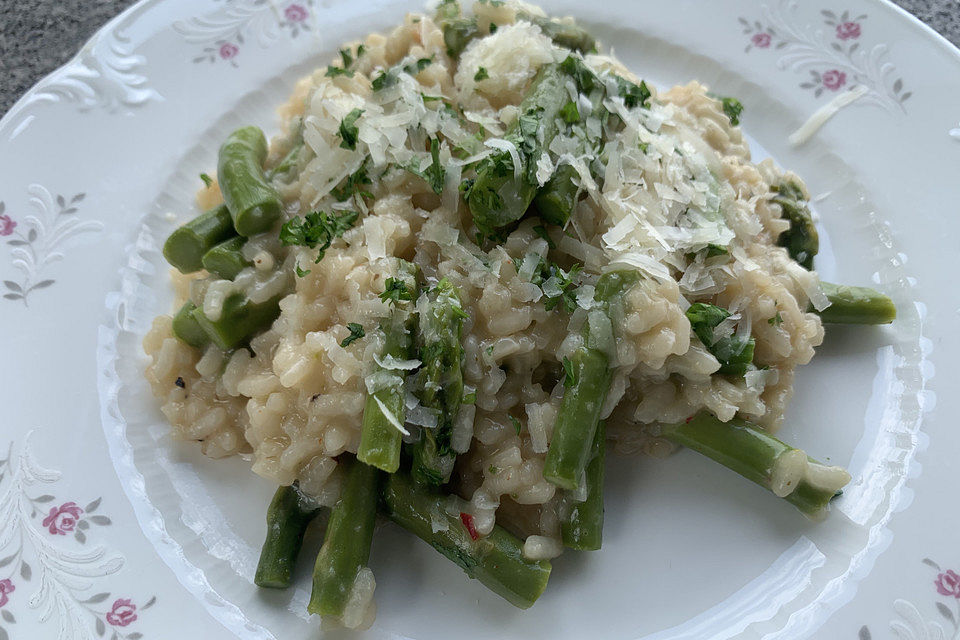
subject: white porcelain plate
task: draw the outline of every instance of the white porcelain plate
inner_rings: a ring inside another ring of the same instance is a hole
[[[739,97],[745,105],[744,126],[756,150],[803,175],[815,196],[824,248],[817,265],[826,280],[879,287],[894,298],[901,315],[891,328],[831,328],[813,363],[800,369],[784,435],[818,457],[849,467],[854,479],[826,522],[811,525],[787,505],[704,458],[683,451],[669,460],[611,458],[604,550],[558,558],[546,595],[528,612],[513,609],[426,546],[391,525],[378,531],[371,560],[377,579],[378,617],[370,638],[828,638],[960,638],[960,511],[958,500],[960,311],[958,205],[960,201],[960,52],[891,4],[874,0],[717,0],[545,2],[552,14],[573,14],[640,74],[661,86],[700,79],[719,93]],[[169,312],[171,294],[157,244],[190,214],[199,172],[213,168],[217,144],[233,126],[249,122],[276,131],[274,112],[301,74],[330,60],[340,42],[390,27],[417,4],[397,0],[144,0],[107,25],[71,62],[34,87],[0,123],[0,639],[312,638],[321,635],[318,622],[306,618],[309,560],[288,592],[261,593],[251,584],[271,488],[238,459],[206,461],[195,447],[173,442],[140,374],[145,360],[138,344],[154,315]],[[849,90],[859,95],[801,146],[787,140],[816,110]]]

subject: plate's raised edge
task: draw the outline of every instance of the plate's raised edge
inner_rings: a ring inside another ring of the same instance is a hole
[[[891,0],[872,0],[881,8],[896,15],[901,19],[905,19],[913,28],[918,30],[935,41],[949,53],[960,61],[960,47],[954,44],[943,35],[921,20],[915,15],[895,3]]]
[[[33,104],[38,95],[48,87],[56,82],[57,78],[63,75],[73,68],[83,67],[83,56],[91,52],[96,43],[112,34],[116,34],[124,25],[155,5],[159,4],[164,0],[140,0],[118,14],[94,32],[92,36],[86,41],[69,61],[45,75],[21,96],[0,120],[0,137],[11,139],[25,123],[18,120],[18,116],[29,106]]]

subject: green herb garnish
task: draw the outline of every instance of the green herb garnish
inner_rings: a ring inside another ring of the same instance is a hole
[[[340,147],[351,150],[355,150],[358,139],[358,129],[356,122],[364,111],[358,108],[354,108],[341,122],[338,133],[342,140]]]
[[[639,86],[630,81],[617,75],[616,82],[619,96],[624,99],[624,103],[628,108],[643,107],[647,107],[647,101],[651,98],[651,93],[645,82],[641,81]]]
[[[363,185],[368,185],[372,183],[367,173],[367,159],[358,170],[344,179],[340,186],[331,190],[331,194],[338,202],[342,202],[353,196],[358,195],[365,198],[373,198],[372,193],[363,189]]]
[[[489,78],[489,74],[486,67],[480,66],[474,76],[474,80],[478,82]]]
[[[283,224],[280,231],[280,242],[285,246],[305,246],[309,248],[319,248],[319,252],[315,262],[319,263],[323,258],[326,250],[331,246],[333,240],[340,237],[353,226],[360,214],[354,211],[333,212],[329,214],[321,211],[316,211],[307,214],[303,217],[296,217]],[[298,271],[298,275],[302,276],[309,272],[302,273]]]
[[[721,97],[722,109],[729,119],[731,124],[735,126],[740,124],[740,118],[744,108],[742,104],[738,99],[731,97]]]
[[[206,187],[210,187],[213,183],[213,179],[206,173],[200,173],[199,177],[202,180]]]
[[[718,338],[714,338],[714,329],[724,320],[731,315],[729,311],[714,305],[703,303],[695,303],[687,309],[686,314],[694,333],[721,364],[718,373],[743,376],[752,362],[755,345],[754,338],[743,339],[733,335]]]
[[[390,277],[385,281],[385,291],[378,296],[381,300],[390,304],[395,305],[402,301],[409,301],[413,299],[413,295],[403,280]]]
[[[580,116],[579,111],[575,102],[571,100],[569,101],[561,108],[560,113],[561,118],[568,124],[574,124],[580,120]]]
[[[340,344],[341,347],[346,347],[353,342],[365,336],[365,331],[362,325],[358,323],[351,323],[346,324],[347,329],[350,331],[350,335],[343,340]]]
[[[354,75],[354,71],[348,69],[339,67],[332,65],[328,65],[325,75],[328,77],[333,77],[342,76],[353,77]]]
[[[446,171],[439,158],[440,144],[439,138],[431,138],[430,143],[431,163],[425,168],[421,170],[420,161],[414,160],[402,166],[404,169],[424,179],[437,195],[442,194],[446,173]]]

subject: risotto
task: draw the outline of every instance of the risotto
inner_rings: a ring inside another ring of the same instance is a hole
[[[270,526],[257,581],[262,587],[286,585],[303,530],[319,508],[333,509],[315,574],[310,610],[349,628],[370,624],[374,581],[367,559],[376,510],[424,538],[486,585],[518,606],[530,606],[546,584],[551,559],[567,548],[599,549],[604,451],[665,457],[679,445],[698,449],[818,518],[850,476],[774,439],[792,393],[794,369],[810,361],[824,336],[823,321],[889,322],[890,301],[869,290],[821,284],[811,265],[817,241],[802,180],[767,160],[755,165],[738,124],[742,107],[736,99],[716,96],[697,81],[658,92],[606,53],[570,19],[552,20],[532,4],[480,0],[466,14],[456,2],[442,1],[434,15],[409,14],[393,32],[345,45],[336,61],[301,80],[279,112],[281,133],[267,145],[260,131],[250,126],[233,133],[220,150],[218,172],[197,195],[204,214],[174,233],[166,246],[179,312],[158,318],[142,344],[151,361],[145,373],[176,438],[195,441],[210,458],[246,453],[255,473],[281,486],[267,516]]]

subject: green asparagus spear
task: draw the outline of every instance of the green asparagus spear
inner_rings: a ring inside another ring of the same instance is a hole
[[[761,428],[737,417],[725,423],[708,412],[701,412],[681,423],[660,425],[660,436],[701,453],[782,497],[810,518],[817,519],[824,516],[829,503],[849,480],[849,474],[840,467],[828,467],[768,434]]]
[[[359,570],[367,565],[374,529],[381,472],[375,468],[351,458],[346,458],[340,464],[346,467],[340,498],[333,509],[328,523],[324,541],[316,560],[313,575],[313,586],[308,608],[310,613],[337,618],[342,617]]]
[[[516,147],[521,167],[515,167],[512,155],[507,151],[499,151],[484,159],[478,166],[476,179],[467,191],[465,197],[477,228],[488,235],[521,219],[536,195],[538,187],[536,176],[537,161],[558,132],[557,122],[560,111],[569,100],[566,84],[567,77],[556,64],[547,64],[541,68],[520,105],[520,113],[504,138]]]
[[[587,496],[583,502],[575,502],[569,494],[567,499],[571,501],[570,510],[561,523],[561,531],[563,542],[566,547],[578,550],[600,550],[602,542],[602,533],[604,513],[603,498],[605,463],[605,423],[600,421],[596,430],[593,446],[593,455],[586,469]]]
[[[734,335],[725,336],[718,339],[714,339],[714,329],[725,319],[730,316],[730,311],[714,305],[703,303],[695,303],[686,310],[686,315],[695,334],[709,351],[717,358],[721,365],[717,373],[739,376],[743,376],[752,362],[755,345],[755,339],[751,337],[745,340]]]
[[[242,236],[236,236],[216,245],[204,254],[202,261],[204,268],[211,273],[222,279],[233,280],[242,269],[253,264],[243,257],[241,250],[246,241]]]
[[[577,151],[578,155],[591,155],[597,158],[603,149],[602,131],[610,115],[602,105],[605,94],[605,90],[594,74],[579,58],[570,55],[561,65],[561,70],[575,80],[579,92],[590,97],[591,108],[581,113],[578,105],[572,101],[567,102],[561,112],[568,133],[578,139],[579,143]],[[572,165],[564,164],[559,166],[549,180],[538,191],[533,203],[540,217],[546,221],[563,227],[568,221],[580,199],[582,191],[578,183],[579,175]],[[592,117],[599,122],[598,132],[599,138],[593,139],[586,123]]]
[[[497,525],[488,536],[479,537],[473,529],[469,514],[451,515],[448,508],[451,501],[463,506],[463,501],[458,498],[440,494],[418,484],[404,474],[391,474],[386,480],[383,495],[384,511],[394,522],[416,535],[463,569],[469,577],[477,579],[488,588],[515,606],[528,609],[544,591],[551,571],[551,563],[545,560],[531,561],[523,558],[523,542]],[[442,525],[437,527],[437,518]]]
[[[267,535],[262,547],[254,581],[257,586],[268,588],[285,588],[290,585],[292,570],[302,545],[304,532],[309,524],[321,510],[302,495],[296,486],[281,486],[277,490],[267,510]]]
[[[197,308],[193,302],[188,300],[180,309],[174,317],[172,325],[173,332],[175,336],[185,343],[194,347],[201,348],[210,343],[210,338],[196,319],[194,313]]]
[[[220,205],[207,211],[175,230],[166,241],[163,248],[163,255],[169,263],[184,274],[198,271],[203,268],[202,259],[205,253],[217,244],[236,235],[230,213],[225,205]]]
[[[572,165],[565,164],[558,167],[550,179],[537,193],[533,203],[539,215],[544,221],[561,226],[565,226],[579,201],[582,192],[577,182],[579,175]]]
[[[247,340],[255,334],[269,327],[279,314],[279,302],[283,295],[279,295],[263,303],[254,303],[241,293],[235,293],[224,300],[220,319],[213,321],[206,317],[200,308],[193,309],[191,315],[211,340],[221,348],[225,350],[234,348]]]
[[[601,310],[593,312],[584,326],[584,344],[573,353],[570,359],[573,379],[565,391],[544,465],[544,478],[559,487],[568,490],[577,490],[590,457],[601,410],[606,398],[611,378],[609,359],[606,350],[613,338],[610,317],[611,305],[623,297],[641,278],[637,271],[613,271],[601,276],[596,286],[595,300],[601,303]]]
[[[525,12],[519,12],[516,19],[526,21],[539,27],[545,36],[551,39],[557,45],[585,54],[595,52],[597,48],[596,41],[591,34],[577,25],[556,21],[546,17],[532,15]]]
[[[819,249],[819,238],[806,199],[800,186],[793,182],[786,182],[773,188],[778,194],[772,198],[772,202],[780,205],[784,216],[790,223],[790,228],[779,236],[777,243],[779,246],[786,247],[791,257],[807,269],[813,269],[813,259]]]
[[[433,485],[443,484],[449,480],[456,454],[450,447],[452,429],[461,404],[463,393],[463,349],[461,342],[463,320],[466,316],[455,286],[444,278],[435,288],[418,301],[420,356],[422,366],[419,375],[420,401],[423,406],[440,412],[436,429],[423,429],[421,438],[414,450],[413,472],[416,478]]]
[[[821,289],[831,303],[829,307],[819,312],[814,310],[821,318],[824,323],[851,324],[890,324],[896,317],[896,308],[890,298],[870,288],[840,285],[825,282],[821,282]]]
[[[263,164],[267,154],[267,142],[263,133],[258,127],[248,126],[235,130],[220,147],[218,162],[218,178],[222,194],[237,233],[245,237],[266,231],[279,219],[282,211],[282,202],[278,192],[270,183],[263,170]]]
[[[360,443],[357,456],[360,461],[389,473],[395,472],[399,467],[401,444],[401,429],[405,421],[404,386],[405,372],[381,368],[376,375],[379,388],[367,396],[363,416]],[[397,360],[410,359],[413,345],[409,327],[411,315],[407,310],[398,307],[381,326],[384,341],[382,357]],[[401,261],[399,271],[407,291],[412,293],[411,297],[416,297],[416,268],[412,263]]]

